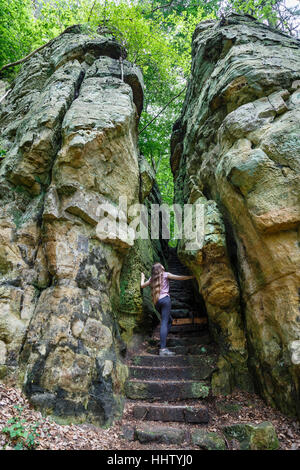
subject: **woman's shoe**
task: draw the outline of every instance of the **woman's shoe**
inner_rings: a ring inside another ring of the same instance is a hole
[[[159,351],[159,356],[175,356],[175,353],[170,351],[169,349],[165,348],[161,349]]]

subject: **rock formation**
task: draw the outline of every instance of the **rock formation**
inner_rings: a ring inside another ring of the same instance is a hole
[[[219,370],[214,377],[215,393],[228,393],[234,385],[251,390],[253,377],[255,388],[269,403],[278,407],[285,413],[300,415],[300,363],[299,358],[300,336],[299,294],[300,278],[300,187],[299,183],[300,155],[300,42],[245,15],[231,14],[222,21],[207,20],[198,24],[193,37],[192,72],[181,116],[174,126],[171,144],[171,165],[175,180],[175,202],[204,205],[205,231],[197,249],[189,249],[186,238],[181,240],[178,249],[179,258],[196,274],[200,292],[205,300],[211,331],[220,346]]]
[[[87,419],[98,424],[108,423],[122,411],[123,385],[128,373],[121,356],[124,346],[118,322],[121,269],[130,249],[139,252],[147,244],[147,252],[140,262],[140,271],[148,267],[155,257],[151,243],[141,241],[138,248],[131,238],[99,225],[100,217],[99,207],[107,207],[107,219],[118,210],[119,196],[126,196],[129,205],[160,196],[152,188],[154,183],[137,149],[137,126],[143,103],[143,80],[139,69],[126,61],[120,45],[111,38],[85,33],[79,24],[68,29],[24,64],[8,95],[1,104],[1,147],[6,153],[0,164],[0,373],[2,380],[21,385],[33,404],[61,419],[81,422]],[[137,303],[142,299],[138,281],[134,286]],[[131,218],[124,218],[125,229]]]
[[[166,246],[162,240],[134,240],[128,228],[136,216],[120,206],[120,198],[125,196],[127,206],[143,203],[149,212],[150,203],[161,203],[154,173],[137,148],[137,127],[143,104],[143,80],[139,69],[126,60],[126,52],[112,37],[88,33],[87,28],[75,24],[26,61],[0,106],[0,380],[21,386],[33,404],[62,421],[82,422],[87,420],[99,425],[108,424],[122,412],[128,369],[123,360],[126,348],[136,331],[148,330],[155,315],[149,292],[140,293],[140,272],[149,273],[153,261],[165,262]],[[194,33],[192,72],[181,116],[174,126],[171,142],[171,165],[175,180],[175,203],[202,207],[201,226],[204,230],[197,247],[192,247],[188,238],[180,239],[177,251],[181,260],[196,275],[203,314],[207,313],[211,335],[219,346],[220,356],[211,381],[214,395],[228,393],[236,386],[243,390],[256,390],[271,404],[290,414],[300,414],[300,313],[299,309],[300,281],[299,121],[300,113],[300,42],[245,15],[230,14],[221,21],[202,21]],[[117,220],[124,229],[117,231],[112,221]],[[196,226],[195,213],[190,220]]]

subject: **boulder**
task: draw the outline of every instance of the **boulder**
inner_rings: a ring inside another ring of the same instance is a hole
[[[223,431],[228,439],[234,439],[240,443],[240,450],[275,450],[279,448],[279,442],[273,424],[268,422],[264,422],[259,424],[243,423],[234,424],[223,427]]]
[[[215,432],[209,432],[202,430],[196,430],[198,431],[193,431],[191,434],[191,439],[193,444],[197,446],[202,450],[226,450],[226,446],[225,443],[224,438],[223,438]]]

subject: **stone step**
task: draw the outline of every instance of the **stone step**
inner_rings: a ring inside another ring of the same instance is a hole
[[[123,426],[123,435],[125,439],[132,441],[137,440],[142,444],[148,444],[183,445],[184,449],[188,445],[198,446],[200,450],[214,450],[218,451],[222,450],[226,450],[227,446],[223,435],[221,435],[217,432],[213,432],[203,429],[187,428],[186,424],[177,424],[177,426],[156,425],[149,422],[138,426]]]
[[[169,279],[170,286],[173,286],[183,290],[192,290],[192,281],[190,280],[181,280]],[[176,272],[173,271],[173,274],[177,275],[182,276],[190,275],[190,273]]]
[[[185,291],[178,290],[178,291],[171,287],[170,290],[170,295],[171,301],[175,303],[175,302],[184,303],[188,305],[189,305],[193,304],[192,299],[190,294]]]
[[[207,352],[209,353],[214,352],[214,346],[210,344],[207,344],[204,342],[198,345],[181,346],[171,347],[168,346],[168,349],[173,352],[177,355],[198,355],[202,353],[203,352]],[[159,346],[157,345],[156,347],[150,346],[146,349],[147,353],[155,355],[159,355]],[[204,347],[205,351],[200,350]]]
[[[188,302],[178,302],[177,300],[173,299],[172,298],[172,294],[171,297],[172,309],[177,310],[192,310],[192,305]]]
[[[172,325],[192,325],[190,324],[196,325],[196,324],[200,326],[201,325],[207,325],[208,321],[207,317],[202,317],[194,316],[193,318],[189,318],[173,319]]]
[[[191,293],[185,290],[179,289],[178,290],[173,286],[170,285],[170,297],[172,302],[174,302],[185,303],[190,306],[193,302],[191,295]]]
[[[189,335],[193,334],[197,334],[196,335],[203,331],[204,328],[206,328],[206,326],[204,323],[203,325],[199,324],[188,324],[184,325],[175,325],[171,327],[170,332],[171,334],[176,333],[179,335],[185,335],[188,333]]]
[[[191,300],[190,298],[183,298],[182,294],[178,294],[178,297],[172,296],[172,293],[171,296],[171,309],[174,310],[183,310],[194,311],[196,308],[194,304]],[[180,299],[180,301],[178,304],[178,299]],[[181,301],[182,299],[182,303]]]
[[[190,308],[194,303],[192,300],[190,295],[186,295],[184,292],[180,292],[176,293],[176,296],[171,289],[170,295],[172,306],[177,309],[177,308],[181,309],[182,308],[184,308],[183,305],[184,304],[188,305],[185,307],[190,309]],[[177,303],[178,305],[178,307],[176,306]],[[174,303],[174,307],[173,305]]]
[[[201,367],[204,362],[210,364],[214,364],[217,359],[217,355],[210,355],[208,356],[205,352],[201,355],[179,355],[166,357],[162,357],[157,355],[142,355],[136,356],[132,358],[132,364],[136,366],[147,367],[186,367],[198,366]]]
[[[202,335],[186,337],[173,337],[169,335],[167,338],[167,347],[169,348],[173,348],[181,346],[186,346],[203,345],[210,344],[212,341],[209,335],[207,334],[202,334]],[[149,344],[152,346],[159,346],[160,341],[158,337],[157,338],[153,338],[149,339]]]
[[[187,285],[189,281],[170,280],[169,279],[169,283],[171,291],[173,294],[176,293],[184,293],[186,298],[187,296],[188,298],[188,293],[193,293],[193,291],[192,286],[189,286]],[[183,281],[186,285],[184,287]]]
[[[169,283],[171,290],[172,293],[179,292],[185,293],[186,298],[188,295],[188,293],[193,293],[193,290],[191,285],[189,285],[189,281],[171,280],[170,278]]]
[[[141,426],[135,427],[134,434],[134,439],[138,440],[142,444],[150,443],[163,444],[181,444],[186,441],[186,442],[190,442],[190,434],[187,430],[180,428],[176,427],[140,425]]]
[[[188,305],[184,307],[180,306],[173,305],[174,302],[171,297],[171,310],[176,310],[176,312],[178,312],[182,311],[186,312],[186,317],[190,317],[191,316],[190,313],[193,313],[191,312],[196,311],[194,307],[186,302]]]
[[[203,363],[196,366],[184,367],[181,366],[177,367],[157,367],[149,366],[151,367],[139,366],[131,366],[129,369],[130,377],[143,380],[170,380],[174,381],[179,380],[204,380],[210,378],[214,370],[216,370],[215,364],[211,363],[207,361],[203,361]]]
[[[193,300],[193,296],[191,297],[192,290],[184,288],[184,289],[177,284],[172,284],[171,282],[173,281],[170,281],[170,293],[171,297],[176,294],[176,298],[177,296],[177,294],[182,294],[185,299],[179,297],[175,299],[177,300],[175,301],[182,302],[186,302],[186,298],[189,305]]]
[[[175,261],[176,262],[171,262],[168,267],[168,272],[170,272],[177,275],[189,275],[191,274],[188,268],[185,266]]]
[[[183,281],[179,280],[173,280],[169,279],[169,283],[171,291],[172,292],[182,292],[186,294],[192,294],[192,299],[194,294],[193,288],[193,285],[191,281],[186,281],[188,280]]]
[[[190,310],[186,309],[171,309],[171,311],[170,313],[173,318],[181,318],[190,317],[192,316],[192,312]]]
[[[171,327],[170,332],[169,334],[175,335],[179,338],[182,337],[189,335],[189,337],[194,337],[198,338],[201,333],[204,329],[199,328],[192,330],[193,329],[189,330],[181,331],[176,329],[172,329],[175,327]],[[158,338],[159,336],[159,328],[158,331]]]
[[[183,269],[188,270],[188,268],[183,264],[181,262],[177,257],[177,256],[173,258],[170,258],[168,261],[168,268],[169,270],[170,266],[178,266]]]
[[[190,274],[190,273],[189,269],[180,263],[179,263],[176,261],[171,261],[168,265],[168,272],[172,272],[172,273],[180,275],[181,274]],[[170,270],[172,269],[173,271]]]
[[[172,321],[172,325],[170,329],[168,334],[168,338],[171,337],[182,337],[182,338],[186,337],[190,337],[191,333],[195,333],[197,337],[204,336],[205,334],[209,335],[209,330],[206,323],[200,324],[196,324],[188,323],[180,324],[178,319]],[[156,338],[158,332],[160,331],[160,322],[153,331],[152,333]],[[182,320],[184,319],[179,319]]]
[[[140,420],[154,421],[171,422],[200,423],[205,424],[209,422],[209,415],[207,407],[192,406],[180,405],[156,405],[147,404],[143,405],[135,405],[133,409],[133,418]]]
[[[206,382],[198,381],[154,381],[136,380],[132,379],[125,382],[125,393],[128,398],[133,399],[153,401],[155,400],[160,401],[171,401],[200,398],[205,398],[209,395],[210,387]]]

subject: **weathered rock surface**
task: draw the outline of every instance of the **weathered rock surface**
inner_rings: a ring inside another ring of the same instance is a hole
[[[264,422],[259,424],[245,423],[241,423],[224,426],[223,431],[225,435],[228,439],[233,439],[239,442],[240,450],[275,450],[279,448],[279,442],[273,424],[268,422]]]
[[[209,419],[208,411],[206,407],[195,407],[179,405],[164,405],[158,406],[146,404],[147,405],[136,405],[133,410],[133,415],[135,419],[141,420],[146,419],[150,421],[159,421],[166,422],[170,421],[175,422],[203,423],[208,423]]]
[[[137,125],[143,102],[143,81],[139,69],[123,59],[122,67],[119,58],[124,51],[118,43],[109,38],[82,33],[78,25],[68,29],[24,64],[9,94],[1,103],[1,148],[7,152],[0,165],[0,363],[2,380],[18,382],[36,406],[64,420],[79,421],[89,420],[98,424],[107,423],[122,411],[124,383],[129,372],[121,359],[125,345],[120,336],[118,320],[120,289],[120,275],[127,252],[137,247],[127,228],[132,218],[119,207],[119,196],[127,197],[127,205],[141,202],[142,182],[137,144]],[[140,262],[140,271],[154,259],[151,243]],[[122,221],[124,230],[117,233],[112,222],[117,214]],[[152,198],[152,186],[142,195]],[[142,303],[141,293],[138,289],[137,302]]]
[[[162,401],[168,400],[172,401],[190,399],[198,399],[205,398],[209,395],[210,389],[209,384],[203,381],[182,380],[161,382],[160,380],[131,380],[126,382],[125,387],[126,396],[131,399],[142,399]]]
[[[209,432],[201,430],[199,430],[192,432],[192,436],[191,434],[193,444],[198,446],[200,449],[205,450],[226,450],[226,447],[224,439],[215,432]]]
[[[156,427],[142,426],[144,427],[136,428],[135,431],[136,439],[143,443],[152,443],[175,444],[179,444],[188,439],[187,434],[184,430],[165,426],[161,427]]]
[[[181,240],[178,250],[179,257],[196,274],[200,292],[205,300],[211,331],[220,346],[221,356],[213,384],[214,393],[229,392],[236,384],[241,388],[251,388],[249,371],[257,389],[269,403],[290,414],[300,414],[300,380],[299,357],[300,321],[299,311],[300,253],[299,145],[300,139],[300,42],[247,16],[229,14],[222,23],[211,20],[201,22],[194,32],[192,74],[181,116],[174,126],[171,142],[171,165],[175,179],[175,203],[203,204],[203,230],[197,247],[191,247],[186,239]]]

